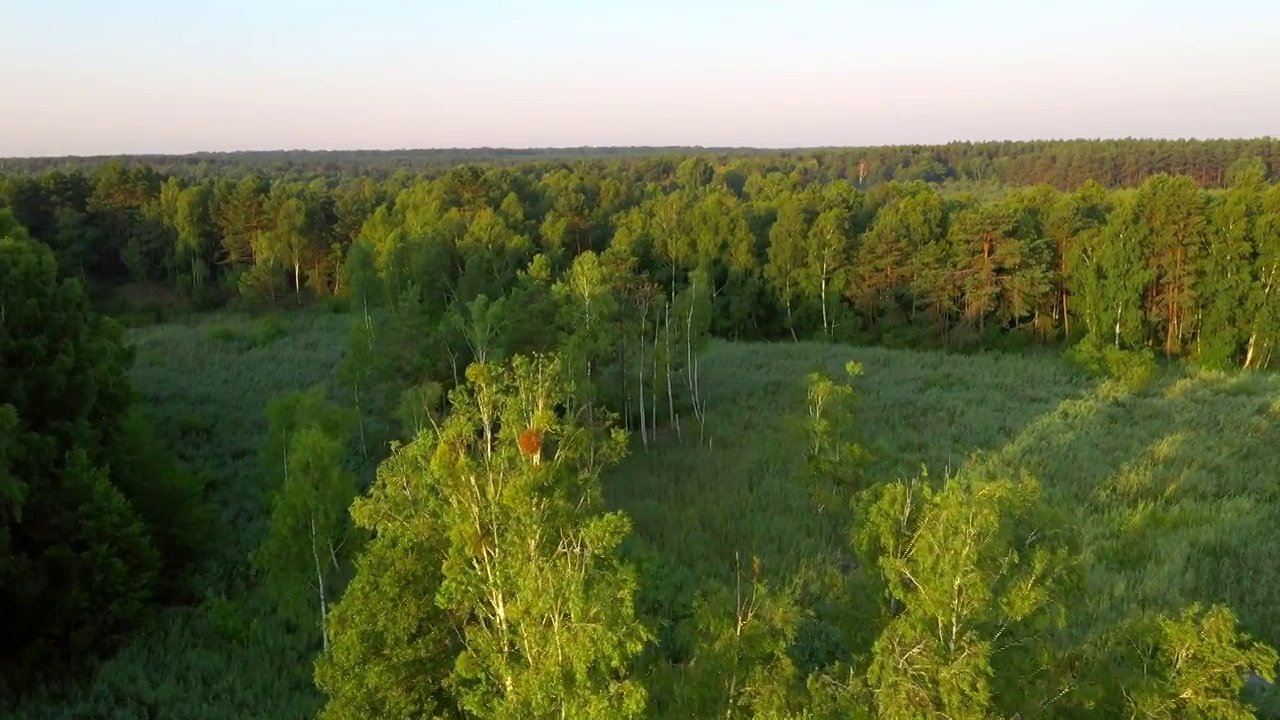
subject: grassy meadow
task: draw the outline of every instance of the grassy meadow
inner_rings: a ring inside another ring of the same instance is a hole
[[[703,364],[712,449],[689,442],[633,454],[606,483],[613,502],[633,515],[638,545],[666,562],[651,578],[665,584],[658,602],[684,605],[703,577],[731,580],[737,557],[759,556],[766,576],[783,585],[842,560],[849,531],[830,513],[819,511],[799,478],[804,460],[792,426],[805,411],[805,376],[816,369],[839,379],[847,359],[862,362],[865,374],[857,380],[859,433],[872,455],[866,478],[871,482],[911,477],[925,467],[936,481],[948,473],[984,473],[993,478],[1029,474],[1040,482],[1043,497],[1078,535],[1086,588],[1070,611],[1080,625],[1091,626],[1136,610],[1173,610],[1194,603],[1225,603],[1238,613],[1243,630],[1275,647],[1280,641],[1280,377],[1263,374],[1198,374],[1169,367],[1137,391],[1090,379],[1055,355],[965,355],[810,344],[716,344],[708,349]],[[1267,717],[1280,717],[1280,705],[1272,696],[1261,700]]]
[[[701,360],[709,443],[697,443],[697,424],[685,422],[683,443],[667,428],[647,453],[636,439],[630,456],[605,478],[609,502],[632,515],[636,532],[629,548],[654,562],[645,574],[647,602],[684,603],[708,579],[732,579],[736,557],[757,556],[766,576],[781,582],[843,562],[848,533],[837,513],[817,506],[800,478],[804,459],[797,426],[805,411],[805,376],[816,369],[838,378],[847,359],[861,362],[865,374],[855,380],[859,434],[871,454],[868,481],[914,476],[925,466],[936,479],[948,472],[1031,473],[1080,537],[1087,592],[1074,611],[1105,619],[1130,610],[1222,601],[1237,611],[1244,629],[1276,647],[1280,642],[1280,376],[1195,374],[1168,368],[1137,392],[1087,378],[1055,355],[962,355],[811,344],[746,344],[715,342]],[[274,316],[218,315],[131,331],[137,351],[134,385],[162,434],[191,466],[206,477],[220,519],[218,550],[199,578],[199,604],[164,610],[67,702],[34,697],[19,710],[18,718],[299,718],[312,716],[322,700],[311,683],[312,646],[279,622],[248,567],[247,555],[265,533],[268,505],[257,459],[271,396],[330,378],[346,344],[350,317],[313,311]]]

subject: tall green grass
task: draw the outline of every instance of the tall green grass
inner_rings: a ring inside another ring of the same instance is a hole
[[[1140,390],[1090,379],[1055,355],[960,355],[806,344],[713,344],[702,361],[712,447],[670,438],[647,454],[640,447],[605,483],[611,500],[634,517],[637,536],[632,548],[657,563],[647,579],[650,609],[680,615],[692,594],[712,581],[730,582],[737,557],[761,557],[764,573],[780,586],[846,562],[848,519],[815,505],[804,485],[801,452],[792,423],[804,412],[804,376],[815,369],[839,378],[844,361],[858,359],[866,371],[857,381],[859,432],[872,454],[867,481],[885,481],[915,475],[926,465],[934,478],[961,471],[1006,478],[1029,472],[1080,542],[1085,593],[1069,600],[1081,632],[1131,614],[1177,609],[1195,602],[1227,604],[1239,614],[1243,630],[1280,648],[1280,376],[1200,374],[1165,367]]]
[[[863,363],[865,374],[857,380],[859,431],[872,456],[866,475],[872,482],[914,475],[926,464],[934,475],[961,467],[976,452],[997,450],[1014,439],[1022,429],[1069,398],[1084,397],[1091,383],[1056,357],[997,354],[969,356],[817,344],[752,344],[714,343],[701,362],[704,395],[709,408],[707,431],[711,445],[698,443],[697,426],[685,421],[683,443],[668,431],[658,446],[647,453],[635,443],[632,454],[605,483],[611,500],[633,516],[641,545],[695,575],[729,577],[736,553],[760,556],[765,571],[784,575],[819,556],[830,559],[844,551],[846,529],[829,509],[816,507],[802,478],[804,461],[798,422],[805,412],[805,376],[816,369],[839,379],[849,358]]]

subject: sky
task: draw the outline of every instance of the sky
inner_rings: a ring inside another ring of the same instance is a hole
[[[0,106],[0,156],[75,155],[249,150],[654,145],[793,147],[1096,137],[1280,137],[1280,1],[1238,0],[1220,3],[1141,0],[896,0],[784,0],[506,1],[157,0],[0,0]]]

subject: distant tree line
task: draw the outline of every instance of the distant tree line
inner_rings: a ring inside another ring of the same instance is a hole
[[[381,181],[398,173],[438,175],[459,164],[538,166],[545,173],[561,167],[585,174],[637,172],[648,180],[658,181],[684,159],[698,154],[723,165],[738,160],[746,172],[789,172],[800,167],[810,180],[825,183],[840,179],[863,183],[921,180],[929,182],[962,181],[1015,185],[1047,184],[1069,190],[1090,179],[1109,187],[1131,186],[1156,173],[1187,175],[1203,187],[1224,188],[1231,163],[1242,157],[1259,157],[1272,170],[1280,160],[1280,139],[1252,139],[1182,140],[1145,139],[960,142],[933,145],[771,149],[747,148],[659,147],[500,148],[325,151],[296,150],[120,156],[13,158],[0,160],[0,174],[38,174],[49,171],[90,172],[113,162],[149,166],[164,174],[196,181],[226,177],[239,179],[252,173],[295,181],[365,176]]]
[[[745,158],[721,163],[696,155],[655,174],[646,158],[596,174],[538,165],[507,167],[458,166],[435,178],[402,175],[380,182],[364,177],[292,183],[251,174],[239,180],[185,181],[142,165],[106,164],[91,174],[53,172],[0,182],[0,198],[33,235],[53,246],[63,273],[96,283],[163,282],[205,307],[234,297],[273,298],[350,295],[347,266],[358,253],[380,284],[371,304],[399,306],[411,294],[423,307],[468,307],[481,296],[492,302],[522,291],[521,280],[536,266],[548,283],[566,276],[577,257],[592,252],[623,315],[645,314],[651,296],[675,298],[701,281],[710,303],[709,332],[725,338],[812,338],[960,349],[1087,338],[1092,345],[1186,357],[1210,366],[1267,367],[1280,329],[1274,301],[1280,252],[1280,193],[1260,158],[1235,160],[1223,190],[1203,190],[1191,176],[1154,174],[1134,188],[1110,190],[1090,180],[1068,193],[1043,185],[1010,189],[995,198],[944,192],[924,181],[880,183],[863,190],[855,180],[821,181],[806,163],[765,173]]]

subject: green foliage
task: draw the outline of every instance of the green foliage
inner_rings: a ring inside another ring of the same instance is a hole
[[[908,642],[930,606],[901,585],[893,596],[876,564],[849,558],[846,521],[815,509],[804,442],[788,426],[808,408],[806,373],[839,378],[851,355],[866,370],[857,383],[856,440],[869,450],[863,482],[947,466],[952,479],[913,515],[922,548],[895,568],[941,568],[940,584],[969,556],[975,569],[962,575],[984,602],[970,616],[986,632],[1020,594],[1008,582],[1036,569],[1034,547],[1068,548],[1070,563],[1045,566],[1058,590],[999,637],[1034,640],[1012,649],[991,642],[985,691],[995,712],[1037,717],[1034,705],[1050,697],[1039,717],[1125,716],[1134,710],[1122,689],[1141,689],[1143,706],[1171,717],[1197,713],[1183,694],[1238,712],[1236,692],[1250,670],[1266,677],[1269,657],[1243,634],[1277,643],[1275,509],[1260,478],[1273,466],[1280,391],[1270,376],[1158,373],[1141,393],[1113,394],[1051,356],[951,355],[799,344],[771,345],[711,343],[699,358],[702,392],[716,400],[705,427],[712,446],[659,441],[604,473],[604,504],[633,516],[636,530],[621,547],[641,565],[633,594],[663,643],[633,660],[645,685],[649,717],[690,717],[701,706],[748,716],[867,717],[876,707],[867,679],[875,648]],[[167,609],[99,670],[92,685],[61,705],[24,704],[16,716],[139,716],[158,707],[199,707],[206,717],[307,717],[320,706],[307,678],[315,642],[276,620],[245,559],[269,530],[263,497],[282,477],[266,483],[254,460],[265,430],[264,398],[321,381],[337,367],[346,317],[298,313],[284,338],[252,350],[203,342],[201,325],[138,330],[139,366],[134,375],[160,430],[208,480],[219,507],[219,556],[205,579],[206,599],[199,607]],[[436,602],[452,540],[439,530],[434,441],[419,441],[397,451],[355,513],[358,523],[375,531],[344,598],[328,616],[333,645],[315,666],[331,717],[448,715],[458,710],[451,678],[461,646],[454,615]],[[942,540],[963,537],[968,516],[955,508],[971,508],[995,541],[970,556]],[[981,585],[1012,544],[1019,554],[1010,574]],[[736,636],[739,601],[755,594],[760,609]],[[759,572],[744,573],[739,594],[735,557],[759,556]],[[891,599],[910,617],[885,636]],[[1041,479],[1039,500],[1022,492],[1025,470]],[[1190,647],[1192,663],[1172,672],[1179,647]],[[727,693],[733,657],[739,657],[737,695]],[[248,334],[252,320],[227,318],[235,332]],[[974,677],[974,666],[961,662],[952,678]],[[1031,553],[1016,545],[1039,529]],[[1226,606],[1239,615],[1238,626],[1223,619]],[[1034,667],[1048,668],[1042,677],[1023,678]],[[694,656],[727,662],[688,664]],[[475,444],[483,434],[459,434]]]
[[[373,532],[373,538],[358,554],[351,583],[327,619],[331,648],[316,661],[315,682],[328,698],[320,717],[333,720],[378,717],[394,720],[447,715],[456,706],[443,686],[460,646],[447,615],[437,604],[435,591],[442,582],[441,565],[446,551],[441,534],[432,526],[430,511],[431,481],[429,471],[433,448],[428,442],[415,442],[398,449],[378,468],[378,476],[368,496],[358,498],[351,510],[356,524]]]
[[[453,410],[442,431],[433,467],[444,505],[440,523],[450,533],[438,601],[450,613],[477,618],[463,627],[462,648],[450,684],[462,709],[482,716],[537,715],[560,710],[579,718],[637,714],[643,705],[642,689],[625,678],[629,663],[646,638],[630,607],[635,578],[612,555],[631,527],[624,514],[599,512],[598,472],[619,459],[623,450],[621,434],[555,416],[554,407],[571,395],[557,362],[517,358],[508,369],[474,364],[467,372],[473,387],[462,387],[451,403]],[[529,430],[540,436],[540,449],[521,447],[520,437]]]
[[[1147,349],[1127,350],[1097,341],[1093,336],[1089,336],[1068,350],[1066,355],[1069,360],[1093,376],[1115,379],[1123,388],[1132,391],[1141,390],[1152,380],[1156,371],[1156,361],[1153,353]]]
[[[11,630],[0,658],[0,687],[15,694],[30,691],[32,681],[55,679],[63,669],[81,670],[119,643],[143,619],[157,590],[175,591],[198,551],[193,532],[200,532],[202,488],[153,442],[139,416],[131,409],[132,393],[125,373],[132,359],[117,326],[92,314],[79,282],[59,278],[53,253],[13,225],[7,214],[0,217],[6,232],[0,243],[0,426],[4,431],[0,449],[0,611]]]
[[[949,478],[940,490],[934,491],[925,479],[877,487],[857,530],[857,542],[864,565],[878,570],[888,611],[875,644],[868,678],[879,718],[936,717],[979,718],[1040,713],[1062,695],[1064,680],[1047,673],[1053,652],[1045,633],[1062,622],[1063,611],[1053,586],[1063,564],[1063,552],[1036,539],[1052,537],[1055,528],[1021,528],[1009,517],[1026,513],[1038,497],[1034,483]]]
[[[342,294],[354,317],[235,319],[138,335],[166,376],[144,390],[171,445],[198,462],[222,511],[207,532],[193,508],[202,484],[170,464],[139,429],[123,376],[129,360],[109,324],[77,336],[83,306],[15,283],[0,312],[19,307],[55,340],[22,347],[14,367],[33,369],[0,392],[0,485],[0,578],[42,583],[13,551],[65,501],[38,483],[75,494],[94,542],[132,557],[150,591],[196,589],[200,607],[167,609],[101,671],[76,714],[152,714],[155,700],[221,717],[308,715],[319,703],[306,678],[315,637],[275,618],[273,603],[308,625],[343,583],[344,506],[358,483],[344,438],[357,432],[366,474],[398,431],[415,441],[388,460],[355,519],[375,534],[346,597],[321,625],[336,634],[315,668],[332,717],[449,715],[866,716],[1240,716],[1243,677],[1275,661],[1245,633],[1275,644],[1274,500],[1266,492],[1278,401],[1270,379],[1227,377],[1221,369],[1267,367],[1280,332],[1275,300],[1280,194],[1264,180],[1274,142],[1144,144],[1135,142],[884,149],[756,156],[657,156],[456,168],[375,180],[300,169],[228,180],[218,168],[167,177],[146,166],[107,163],[92,176],[56,173],[0,183],[0,196],[56,253],[18,274],[32,279],[53,268],[110,285],[130,276],[192,303],[216,300],[219,286],[262,300]],[[1053,358],[949,357],[859,349],[858,416],[840,372],[848,351],[794,342],[806,338],[969,350],[1071,341],[1070,359],[1105,382],[1096,386]],[[345,414],[314,393],[261,413],[265,398],[328,378],[346,323],[353,327],[337,379]],[[100,646],[114,643],[115,612],[142,614],[114,565]],[[215,562],[187,588],[177,576],[202,531],[218,539]],[[595,476],[620,458],[622,441],[603,431],[615,412],[645,448],[606,472],[607,503]],[[924,466],[948,468],[945,484],[877,483]],[[498,365],[508,356],[556,350],[565,377],[541,364]],[[1155,367],[1156,348],[1210,370],[1194,376]],[[791,347],[709,344],[710,336],[788,340]],[[862,510],[860,553],[849,553],[849,508]],[[1000,180],[1079,187],[1078,191],[998,187]],[[646,614],[660,643],[647,645],[632,605]],[[146,569],[135,530],[163,556]],[[744,583],[738,557],[760,557]],[[0,215],[0,235],[24,235]],[[267,474],[252,465],[260,444]]]
[[[285,298],[337,307],[351,297],[371,334],[382,309],[399,322],[437,327],[450,316],[448,334],[469,330],[471,340],[439,337],[446,350],[418,350],[420,364],[451,364],[452,385],[475,354],[551,351],[565,331],[593,348],[600,339],[563,326],[570,293],[553,298],[550,288],[580,284],[592,274],[578,259],[596,257],[596,283],[617,305],[607,349],[591,367],[636,377],[634,392],[616,380],[616,397],[598,397],[628,418],[640,415],[636,394],[682,370],[664,361],[646,377],[626,364],[639,358],[640,324],[666,325],[667,306],[657,321],[641,309],[655,285],[672,306],[685,289],[706,294],[709,334],[734,339],[808,338],[962,350],[1072,341],[1088,336],[1121,349],[1157,348],[1209,368],[1267,367],[1280,326],[1275,316],[1277,192],[1266,180],[1274,141],[1152,144],[1139,141],[923,148],[829,149],[813,154],[705,154],[595,159],[573,167],[532,160],[508,168],[476,165],[375,178],[318,168],[307,178],[275,168],[227,177],[206,165],[193,174],[165,174],[145,165],[107,162],[91,175],[58,171],[6,179],[2,199],[56,249],[60,268],[110,289],[125,280],[168,287],[182,305],[207,309],[227,299],[261,305]],[[386,389],[380,406],[422,377],[371,382]],[[685,376],[687,399],[701,428],[705,423],[695,383]],[[1123,152],[1146,153],[1147,166],[1115,159]],[[1010,163],[1014,157],[1054,158],[1025,168]],[[677,422],[675,392],[668,392],[667,423]],[[653,396],[640,424],[649,439]],[[1023,179],[1027,186],[1003,186],[994,178]],[[157,320],[173,307],[154,304]],[[401,331],[381,326],[384,338]]]
[[[264,574],[266,591],[274,597],[283,614],[294,622],[305,623],[308,618],[316,618],[327,650],[328,637],[325,625],[327,598],[332,596],[334,576],[342,570],[340,556],[351,537],[346,512],[356,494],[356,475],[343,466],[347,453],[344,443],[351,421],[348,414],[324,401],[315,390],[307,393],[296,393],[275,399],[268,405],[268,439],[263,454],[264,468],[269,476],[280,472],[283,480],[273,496],[270,529],[261,546],[254,552],[253,561]],[[318,602],[318,615],[312,601]]]
[[[57,495],[41,487],[24,502],[21,525],[14,529],[22,534],[22,546],[41,548],[40,555],[19,554],[12,560],[13,574],[6,582],[5,611],[13,624],[5,659],[6,681],[15,683],[13,689],[22,691],[34,672],[82,665],[103,649],[115,647],[144,616],[153,594],[159,558],[143,524],[103,470],[93,467],[85,451],[78,449],[69,454],[64,467],[59,470]]]
[[[643,710],[644,690],[626,675],[647,637],[632,608],[634,573],[615,556],[631,526],[624,514],[602,511],[598,473],[621,458],[624,438],[616,431],[554,412],[573,393],[557,361],[519,356],[503,366],[476,363],[467,369],[468,383],[451,392],[451,411],[437,432],[429,430],[383,465],[371,496],[356,505],[356,520],[376,533],[360,564],[353,588],[387,587],[389,578],[362,573],[405,573],[391,549],[439,569],[439,580],[413,590],[424,597],[435,596],[436,608],[417,603],[396,615],[410,627],[426,627],[448,617],[458,630],[447,674],[441,674],[450,644],[411,645],[407,657],[381,639],[360,647],[339,633],[368,637],[379,625],[384,599],[348,593],[334,612],[334,654],[321,662],[318,678],[331,695],[331,712],[335,718],[371,706],[398,716],[434,707],[441,693],[464,713],[484,717],[542,716],[563,711],[573,717],[636,716]],[[422,674],[407,679],[397,672],[374,676],[359,670],[366,655],[380,668],[411,668]]]
[[[1176,615],[1145,618],[1126,625],[1119,658],[1112,658],[1106,667],[1117,675],[1109,680],[1120,688],[1116,697],[1109,698],[1115,705],[1113,711],[1128,716],[1150,718],[1174,718],[1195,717],[1242,720],[1256,717],[1253,707],[1241,699],[1241,693],[1251,675],[1274,683],[1277,652],[1239,632],[1235,614],[1219,605],[1206,609],[1193,604]]]
[[[254,325],[249,338],[250,347],[261,347],[277,340],[285,336],[288,330],[282,318],[276,314],[271,314],[259,319]]]
[[[573,374],[586,394],[597,391],[592,385],[601,364],[609,359],[618,341],[615,320],[618,307],[606,275],[607,270],[594,252],[588,251],[575,259],[563,281],[554,286],[553,291],[560,304],[560,322],[565,332],[560,344],[569,372]]]
[[[214,529],[212,508],[208,504],[205,478],[191,470],[173,456],[154,431],[154,422],[139,408],[133,408],[123,420],[110,451],[109,467],[113,469],[113,482],[148,529],[162,561],[163,583],[160,588],[164,599],[185,599],[191,594],[191,570],[209,555],[209,535]]]
[[[825,377],[838,377],[851,354],[865,369],[857,384],[858,439],[869,451],[864,478],[912,477],[922,465],[950,469],[951,483],[935,488],[929,505],[915,495],[917,515],[916,533],[937,543],[905,563],[930,561],[940,574],[925,583],[932,588],[958,573],[968,512],[997,529],[964,579],[992,578],[993,563],[1017,553],[1017,564],[975,593],[991,600],[974,610],[976,649],[989,645],[987,665],[953,664],[956,693],[973,687],[960,679],[979,677],[993,713],[1039,717],[1128,716],[1123,689],[1140,685],[1144,659],[1126,648],[1158,646],[1160,622],[1176,622],[1191,605],[1232,607],[1242,620],[1227,643],[1249,653],[1247,634],[1275,646],[1280,584],[1271,570],[1280,550],[1270,531],[1277,516],[1266,485],[1256,482],[1275,461],[1275,416],[1280,390],[1273,378],[1161,373],[1140,393],[1112,393],[1053,356],[955,355],[803,345],[712,344],[703,358],[706,389],[725,408],[707,423],[715,450],[668,443],[631,457],[605,479],[608,498],[636,519],[635,555],[649,565],[642,577],[641,606],[658,618],[662,644],[654,654],[650,705],[658,717],[685,717],[706,686],[693,683],[688,658],[701,650],[693,599],[734,587],[734,557],[746,552],[761,557],[761,580],[769,589],[784,588],[802,617],[789,650],[802,681],[788,695],[811,717],[866,717],[876,707],[867,676],[877,642],[886,648],[909,643],[925,617],[915,614],[884,635],[890,615],[889,579],[861,556],[849,558],[846,521],[836,512],[817,513],[806,483],[805,445],[788,423],[807,406],[806,373],[819,361]],[[1052,580],[1037,601],[1019,606],[1027,613],[992,642],[993,630],[1024,591],[1013,578]],[[1220,684],[1204,697],[1234,708],[1236,685]],[[893,603],[931,607],[899,585]],[[1154,694],[1166,703],[1180,693],[1156,682]],[[1265,658],[1250,655],[1254,672],[1265,675]],[[1038,493],[1024,482],[1028,470],[1039,477]],[[869,497],[882,497],[888,486],[872,484]],[[734,604],[726,602],[719,614],[730,618]],[[828,658],[814,666],[800,658]]]
[[[807,377],[806,455],[808,470],[815,487],[815,499],[820,507],[843,505],[842,499],[861,489],[862,471],[868,460],[868,453],[856,440],[856,429],[854,391],[850,384],[837,382],[819,372],[813,372]],[[850,381],[862,374],[864,368],[854,360],[845,365],[845,373]]]
[[[287,393],[271,399],[266,408],[267,428],[260,453],[261,461],[267,477],[271,479],[274,487],[279,488],[286,482],[291,468],[289,451],[297,434],[308,429],[315,429],[327,437],[340,441],[347,437],[355,419],[350,411],[327,400],[325,386],[318,384],[304,391]]]
[[[19,450],[17,439],[18,423],[17,412],[13,405],[0,405],[0,576],[6,576],[11,571],[10,524],[19,517],[24,495],[25,485],[10,469]]]
[[[772,718],[799,717],[805,701],[803,679],[790,654],[804,616],[791,591],[775,592],[763,581],[758,557],[753,559],[746,578],[740,563],[736,564],[734,584],[730,586],[714,584],[694,600],[692,616],[683,629],[689,635],[683,642],[692,649],[692,657],[683,665],[659,676],[656,685],[659,716],[679,717]]]
[[[201,323],[148,326],[129,333],[138,358],[129,376],[143,413],[161,444],[176,451],[191,475],[203,479],[213,516],[198,536],[200,563],[183,563],[182,598],[195,596],[200,602],[148,608],[115,653],[101,661],[90,678],[62,677],[67,682],[37,690],[11,709],[15,718],[84,717],[136,718],[188,711],[213,720],[232,720],[247,717],[312,718],[322,705],[310,675],[317,643],[315,630],[295,631],[280,616],[248,559],[267,533],[272,489],[261,469],[258,452],[266,432],[265,404],[274,396],[300,390],[331,377],[342,354],[340,339],[349,318],[302,312],[286,316],[288,334],[269,345],[255,348],[205,342],[204,333],[209,325],[225,324],[238,336],[249,336],[257,320],[248,316],[218,315]],[[176,505],[166,508],[175,523],[168,531],[178,546],[199,526],[181,526],[191,514]],[[135,475],[146,488],[159,481],[144,471]],[[146,519],[145,506],[130,500],[139,517]],[[164,535],[154,536],[157,549],[164,548]],[[166,509],[157,497],[154,508],[163,515]]]

